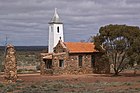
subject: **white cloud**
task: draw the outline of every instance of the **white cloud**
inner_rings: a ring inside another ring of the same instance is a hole
[[[65,37],[66,41],[74,41],[87,40],[91,35],[95,35],[98,31],[99,28],[104,25],[111,24],[120,24],[135,25],[140,26],[140,20],[139,18],[140,14],[139,9],[140,11],[140,0],[58,0],[6,0],[0,0],[0,40],[4,40],[5,34],[9,34],[11,43],[13,41],[15,45],[47,45],[48,31],[48,23],[53,15],[55,6],[57,9],[58,7],[58,12],[61,18],[64,23]],[[73,36],[73,38],[70,37]]]

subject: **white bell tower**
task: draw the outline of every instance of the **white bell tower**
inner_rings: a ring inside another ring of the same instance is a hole
[[[61,39],[63,43],[64,41],[63,28],[63,23],[61,21],[57,12],[57,11],[56,7],[55,10],[53,18],[52,18],[50,23],[49,21],[49,41],[48,45],[49,43],[48,48],[48,52],[51,53],[53,52],[53,49],[57,44],[60,39]]]

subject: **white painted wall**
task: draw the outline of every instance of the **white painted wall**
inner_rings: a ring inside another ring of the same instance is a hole
[[[51,53],[53,52],[53,49],[57,44],[60,39],[61,36],[61,40],[64,42],[63,28],[63,24],[59,24],[53,23],[55,24],[49,24],[49,48],[48,52]],[[59,32],[57,31],[57,27],[59,27]]]

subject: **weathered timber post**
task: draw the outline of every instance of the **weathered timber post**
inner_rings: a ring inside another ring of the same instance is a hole
[[[17,67],[16,56],[16,52],[13,45],[9,44],[6,46],[5,60],[4,68],[5,66],[4,71],[5,77],[4,75],[5,80],[9,83],[14,82],[17,80]]]

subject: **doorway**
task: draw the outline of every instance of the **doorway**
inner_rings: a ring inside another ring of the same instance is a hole
[[[46,69],[52,69],[52,60],[51,59],[47,59],[45,62]]]

